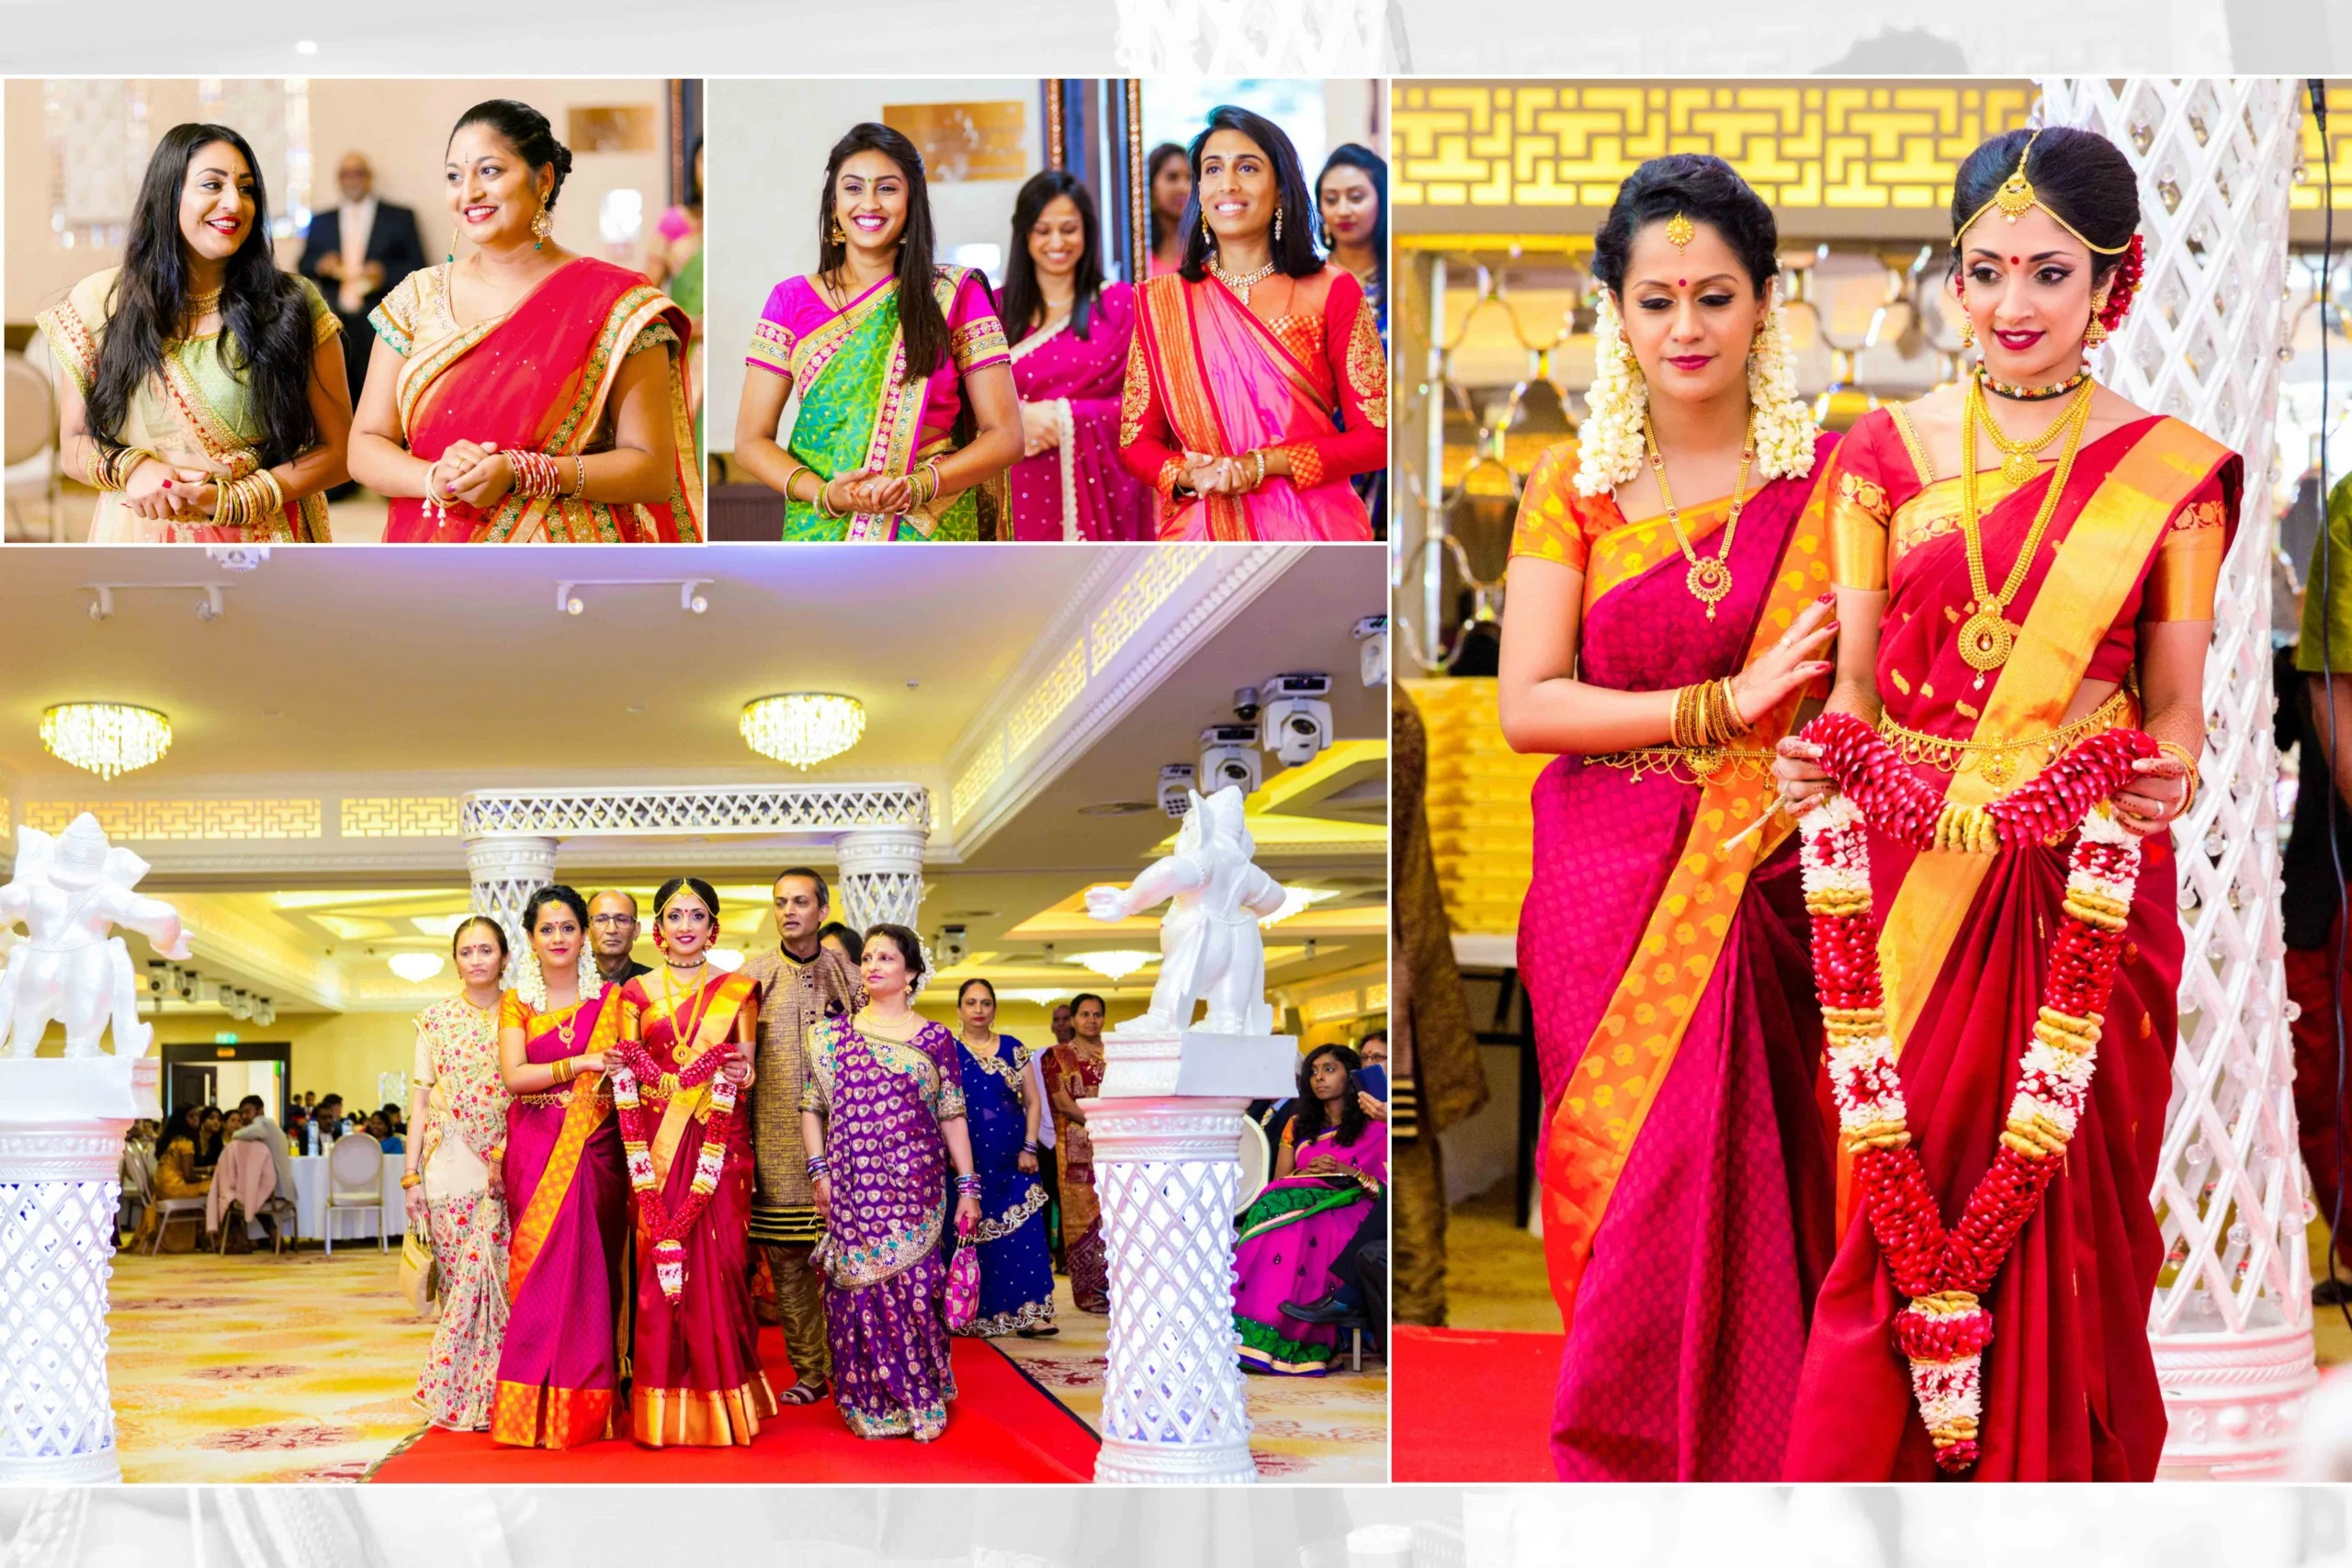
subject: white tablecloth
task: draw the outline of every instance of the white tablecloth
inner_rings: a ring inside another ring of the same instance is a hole
[[[326,1233],[328,1175],[326,1156],[293,1157],[292,1162],[296,1190],[297,1235],[306,1240],[322,1239]],[[401,1178],[403,1167],[401,1156],[387,1154],[379,1178],[384,1209],[384,1233],[395,1236],[403,1230],[405,1222]],[[338,1219],[334,1240],[340,1244],[363,1240],[372,1246],[375,1239],[374,1217],[362,1210]]]

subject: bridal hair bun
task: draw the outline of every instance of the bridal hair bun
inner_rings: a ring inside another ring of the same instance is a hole
[[[488,125],[508,142],[532,170],[552,167],[553,182],[546,205],[552,209],[573,164],[573,152],[556,137],[547,116],[530,106],[514,99],[500,98],[482,101],[469,108],[452,128],[452,141],[457,132],[475,124]]]
[[[2041,209],[2091,250],[2093,283],[2104,280],[2121,262],[2135,235],[2141,217],[2137,178],[2129,160],[2109,140],[2095,132],[2067,126],[2014,130],[1985,141],[1965,158],[1955,174],[1951,211],[1955,264],[1960,238],[1991,208],[2006,214],[2005,186],[2016,193],[2007,197],[2020,213],[2029,203]]]

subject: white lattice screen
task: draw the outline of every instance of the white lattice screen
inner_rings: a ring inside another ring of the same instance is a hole
[[[107,1370],[108,1279],[119,1184],[102,1181],[36,1180],[0,1184],[0,1479],[112,1479],[114,1428]],[[83,1464],[96,1465],[89,1474],[78,1473]]]
[[[1364,76],[1377,74],[1393,62],[1388,28],[1389,0],[1119,0],[1116,58],[1123,72],[1136,75],[1279,76]]]
[[[2246,457],[2246,492],[2237,536],[2222,570],[2204,694],[2208,722],[2199,801],[2176,830],[2187,952],[2174,1086],[2154,1199],[2169,1251],[2150,1324],[2172,1426],[2165,1461],[2172,1472],[2257,1473],[2278,1464],[2313,1380],[2304,1184],[2295,1135],[2291,1053],[2285,1018],[2270,650],[2273,432],[2289,322],[2284,318],[2288,199],[2300,123],[2292,84],[2284,78],[2239,79],[2055,79],[2043,82],[2043,121],[2097,130],[2117,144],[2139,173],[2146,265],[2139,301],[2098,365],[2103,381],[2144,408],[2180,418]]]

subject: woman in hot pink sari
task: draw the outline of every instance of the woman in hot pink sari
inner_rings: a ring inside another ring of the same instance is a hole
[[[1142,540],[1154,533],[1152,497],[1120,464],[1118,429],[1122,387],[1134,330],[1135,293],[1128,284],[1103,281],[1097,213],[1085,185],[1063,170],[1034,175],[1016,198],[1002,311],[1021,409],[1025,457],[1009,471],[1009,510],[1012,536],[1023,540]]]
[[[619,1375],[617,1321],[628,1194],[620,1134],[605,1074],[605,1054],[619,1041],[621,1014],[615,992],[603,987],[588,947],[585,901],[568,886],[549,886],[533,894],[523,919],[531,953],[500,1007],[499,1049],[502,1077],[511,1100],[503,1169],[513,1228],[507,1284],[512,1308],[498,1369],[491,1430],[495,1442],[565,1450],[615,1434]]]
[[[370,316],[379,336],[352,434],[352,475],[390,500],[387,543],[699,542],[701,493],[685,373],[692,326],[684,312],[637,273],[567,251],[551,240],[552,210],[572,160],[538,111],[511,100],[490,100],[467,111],[448,143],[448,197],[458,228],[447,263],[410,275]],[[456,259],[459,234],[469,253]]]
[[[1278,126],[1245,109],[1222,105],[1188,149],[1195,192],[1186,215],[1185,260],[1180,274],[1149,278],[1138,291],[1137,324],[1125,379],[1121,431],[1122,461],[1159,497],[1157,536],[1163,540],[1369,540],[1371,519],[1348,480],[1386,465],[1386,361],[1376,321],[1354,276],[1319,258],[1312,242],[1316,211],[1294,148]]]
[[[1545,1261],[1566,1333],[1550,1439],[1564,1481],[1773,1480],[1781,1473],[1813,1298],[1834,1247],[1832,1145],[1813,1090],[1823,1045],[1793,838],[1785,818],[1772,818],[1771,745],[1795,724],[1800,700],[1828,671],[1827,536],[1809,477],[1827,446],[1797,396],[1777,305],[1777,229],[1766,204],[1720,159],[1679,154],[1646,162],[1623,185],[1596,241],[1598,367],[1577,446],[1547,450],[1530,473],[1510,549],[1498,694],[1504,737],[1516,750],[1556,754],[1532,789],[1535,874],[1521,919],[1517,954],[1532,1003],[1545,1114],[1542,1169]]]

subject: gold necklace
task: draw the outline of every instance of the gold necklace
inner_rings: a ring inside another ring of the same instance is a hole
[[[1671,528],[1689,565],[1685,586],[1704,607],[1708,621],[1717,619],[1717,604],[1730,593],[1735,583],[1728,561],[1737,525],[1746,502],[1747,479],[1754,456],[1752,415],[1747,431],[1735,488],[1724,529],[1721,549],[1713,558],[1698,555],[1685,529],[1668,487],[1664,457],[1657,442],[1647,410],[1643,414],[1643,431],[1646,453]]]
[[[1979,422],[1987,423],[1980,385],[1972,378],[1964,389],[1962,424],[1961,521],[1973,599],[1971,616],[1960,627],[1960,650],[1962,660],[1978,671],[1973,685],[1982,690],[1985,673],[2003,666],[2013,649],[2018,629],[2006,620],[2006,608],[2018,592],[2066,485],[2086,426],[2095,383],[2086,382],[2053,427],[2064,431],[2064,442],[2043,499],[2000,592],[1996,596],[1988,588],[1979,525],[1978,479],[1974,436]]]
[[[216,288],[207,293],[187,295],[185,307],[186,318],[192,321],[200,320],[215,311],[222,299],[226,288]]]
[[[2039,453],[2059,439],[2075,410],[2071,406],[2052,422],[2040,435],[2024,443],[2011,438],[1997,425],[1982,396],[1983,378],[1972,378],[1971,386],[1976,392],[1977,416],[1987,436],[2002,455],[2001,470],[2004,479],[2015,488],[2030,480],[2039,470]],[[2077,404],[2087,400],[2090,383],[2086,371],[2076,393]],[[1963,460],[1973,467],[1973,447]]]
[[[1216,257],[1212,255],[1204,264],[1206,270],[1237,296],[1245,307],[1249,306],[1251,287],[1272,276],[1277,269],[1275,261],[1271,260],[1262,266],[1244,275],[1230,275],[1224,270]]]

